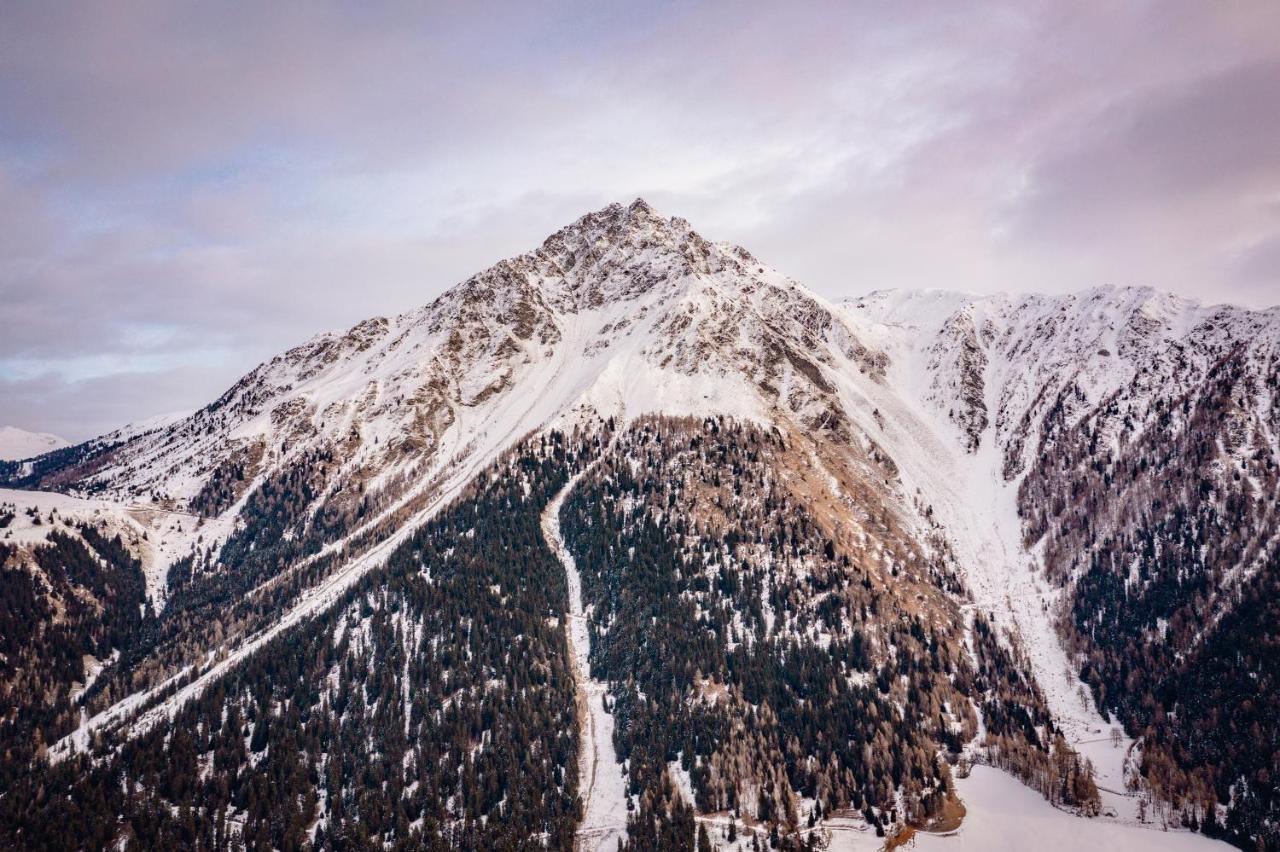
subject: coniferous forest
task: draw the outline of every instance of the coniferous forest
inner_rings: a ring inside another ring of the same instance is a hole
[[[1254,398],[1280,389],[1280,367],[1260,375],[1239,347],[1221,352],[1204,376],[1176,397],[1160,400],[1144,426],[1131,399],[1147,377],[1141,375],[1079,423],[1070,426],[1060,405],[1049,412],[1047,450],[1022,485],[1020,500],[1031,546],[1043,541],[1049,572],[1071,589],[1059,619],[1064,639],[1082,661],[1079,674],[1104,712],[1114,715],[1131,735],[1144,737],[1139,770],[1165,820],[1225,839],[1245,849],[1280,847],[1280,793],[1274,780],[1280,776],[1280,563],[1268,541],[1280,523],[1280,475],[1274,456],[1257,451],[1228,466],[1222,462],[1258,427],[1248,409]]]
[[[6,770],[12,782],[0,802],[0,847],[32,849],[128,848],[279,849],[465,848],[476,849],[570,848],[577,816],[575,710],[560,615],[564,612],[564,576],[541,540],[537,518],[547,499],[567,478],[571,456],[561,435],[542,437],[495,465],[490,475],[396,550],[386,567],[368,575],[325,614],[280,637],[163,725],[130,743],[100,742],[87,754],[30,773]]]
[[[26,569],[18,562],[16,545],[0,542],[0,788],[7,789],[27,774],[30,761],[42,759],[51,741],[71,731],[78,717],[76,687],[84,685],[87,658],[106,662],[116,649],[135,644],[153,617],[145,598],[144,580],[138,563],[116,538],[107,538],[94,526],[80,525],[76,537],[56,531],[33,554],[40,575]],[[0,522],[14,510],[0,507]]]
[[[574,474],[583,474],[561,512],[564,538],[580,567],[591,618],[591,672],[608,684],[607,709],[615,717],[615,749],[627,772],[628,849],[692,849],[708,837],[704,816],[724,817],[775,848],[810,848],[823,819],[835,814],[859,815],[883,835],[941,820],[954,800],[953,767],[982,722],[987,732],[976,755],[1015,772],[1053,801],[1088,814],[1097,806],[1088,769],[1063,743],[1007,637],[975,614],[975,648],[965,647],[966,620],[944,593],[956,582],[939,562],[902,542],[890,551],[861,549],[829,514],[806,512],[793,477],[804,439],[727,420],[644,419],[621,431],[607,421],[568,435],[554,431],[529,439],[501,458],[322,613],[281,633],[159,724],[131,737],[126,727],[97,733],[86,752],[53,761],[41,750],[12,748],[29,730],[6,729],[0,848],[371,849],[375,848],[570,849],[583,805],[578,790],[578,713],[565,629],[567,579],[538,527],[541,511]],[[95,686],[128,681],[151,647],[198,611],[220,612],[220,596],[191,597],[189,590],[215,579],[209,565],[188,564],[171,577],[171,610],[158,617],[135,603],[143,597],[140,572],[118,545],[87,529],[82,537],[115,573],[82,556],[80,540],[55,538],[36,557],[104,601],[131,595],[133,621],[92,623],[75,646],[90,654],[126,649]],[[66,734],[83,699],[64,694],[42,738]],[[264,525],[279,517],[274,484],[257,496]],[[6,572],[6,594],[33,607],[36,599]],[[14,631],[6,640],[35,654],[42,640]],[[24,705],[11,715],[32,726],[43,718]],[[262,532],[251,522],[226,547]],[[242,571],[273,563],[245,557]]]
[[[840,532],[813,519],[787,483],[795,449],[779,434],[717,418],[700,421],[645,419],[620,436],[566,503],[562,524],[593,609],[591,670],[610,684],[619,758],[629,762],[630,792],[640,800],[630,826],[635,849],[648,849],[669,825],[691,824],[676,789],[689,788],[697,810],[777,827],[782,847],[805,843],[803,829],[825,814],[854,811],[883,833],[905,824],[931,825],[954,796],[950,763],[976,732],[975,707],[980,707],[987,724],[986,757],[1017,772],[1055,801],[1090,813],[1098,801],[1088,769],[1055,734],[1042,698],[1031,687],[1016,692],[1005,684],[1025,682],[1018,666],[988,629],[981,669],[975,671],[962,644],[963,622],[955,609],[924,605],[912,574],[844,544]],[[1000,725],[1005,715],[1024,720],[1021,726]]]

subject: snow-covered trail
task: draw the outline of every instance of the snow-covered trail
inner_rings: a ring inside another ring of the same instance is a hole
[[[580,852],[613,851],[626,836],[626,791],[624,774],[613,745],[614,717],[603,709],[603,701],[608,688],[604,683],[591,677],[589,659],[590,644],[587,619],[582,600],[581,578],[574,559],[563,541],[560,525],[560,513],[566,498],[590,467],[574,476],[547,505],[541,517],[541,526],[545,541],[564,567],[567,581],[569,602],[568,627],[570,652],[576,687],[580,718],[579,786],[584,802],[584,815],[576,836],[576,847]]]

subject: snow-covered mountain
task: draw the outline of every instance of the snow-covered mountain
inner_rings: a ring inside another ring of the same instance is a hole
[[[72,488],[119,497],[141,493],[163,502],[216,514],[208,489],[229,459],[246,459],[246,487],[314,446],[329,445],[339,452],[330,486],[336,493],[360,476],[382,487],[399,472],[437,466],[453,455],[492,452],[528,431],[585,408],[624,417],[651,411],[766,417],[774,405],[820,418],[809,385],[821,380],[808,352],[859,370],[876,369],[873,357],[819,299],[737,247],[707,242],[680,219],[663,219],[642,201],[589,214],[548,239],[539,249],[496,265],[457,286],[426,307],[393,318],[372,317],[344,333],[324,333],[258,367],[214,403],[186,418],[128,441],[106,435],[88,467],[76,471]]]
[[[238,516],[253,493],[308,468],[307,504],[295,507],[298,519],[326,513],[365,520],[344,531],[299,529],[327,549],[399,511],[414,514],[406,530],[426,517],[419,509],[448,482],[457,487],[529,431],[599,415],[627,419],[643,413],[724,414],[767,422],[780,415],[808,427],[838,431],[846,418],[824,373],[873,375],[883,366],[826,303],[739,248],[706,241],[680,219],[665,219],[639,200],[584,216],[529,253],[501,263],[463,282],[426,307],[392,318],[372,317],[344,333],[324,333],[256,368],[212,404],[176,422],[138,434],[113,433],[67,451],[66,456],[12,481],[18,485],[61,488],[75,494],[146,503],[224,520]],[[235,525],[222,522],[205,536],[220,542]],[[309,462],[319,453],[326,459],[319,471]]]
[[[1086,411],[1113,397],[1124,397],[1132,407],[1131,420],[1149,411],[1157,398],[1186,394],[1221,359],[1240,356],[1264,381],[1280,344],[1280,307],[1260,312],[1229,305],[1208,305],[1148,288],[1101,287],[1070,295],[977,296],[939,291],[885,291],[845,301],[845,307],[857,317],[896,332],[926,358],[917,377],[925,382],[907,391],[942,411],[965,435],[965,443],[974,449],[987,435],[1003,452],[1006,479],[1020,474],[1032,460],[1048,410],[1056,408],[1054,419],[1073,423]],[[1262,386],[1256,409],[1259,442],[1275,445],[1269,422],[1270,390]]]
[[[116,568],[106,579],[71,572],[61,597],[142,599],[143,619],[76,634],[96,676],[74,671],[41,723],[19,699],[6,737],[33,737],[52,745],[48,784],[95,784],[63,769],[91,750],[102,773],[136,778],[168,809],[206,797],[208,832],[219,819],[278,847],[377,823],[385,844],[430,840],[483,846],[525,839],[492,833],[491,821],[541,834],[545,843],[660,845],[662,832],[707,828],[715,845],[730,848],[772,828],[796,845],[811,833],[856,848],[866,832],[945,831],[960,811],[951,769],[978,760],[1008,769],[1056,803],[1101,817],[1142,844],[1141,820],[1193,821],[1237,839],[1275,836],[1258,762],[1218,742],[1219,766],[1186,745],[1203,739],[1208,709],[1171,696],[1159,677],[1132,674],[1155,661],[1189,689],[1270,616],[1254,604],[1276,582],[1280,312],[1205,305],[1145,289],[1103,288],[1061,297],[883,291],[834,305],[735,246],[712,242],[639,200],[585,215],[531,251],[471,277],[423,308],[316,337],[259,366],[206,408],[0,468],[0,485],[64,492],[65,559],[85,548]],[[368,724],[390,710],[414,748],[366,731],[377,742],[336,769],[327,721],[297,778],[295,830],[224,786],[281,753],[280,729],[305,717]],[[1270,657],[1234,664],[1255,686],[1239,722],[1265,732],[1275,665]],[[52,583],[60,576],[47,541],[24,532],[0,557]],[[370,771],[404,786],[400,817],[357,808],[358,786]],[[175,761],[174,748],[201,764],[195,778],[142,781],[146,760]],[[172,825],[137,821],[130,830],[150,844],[173,840]],[[468,739],[482,766],[434,750],[440,740]],[[440,798],[420,776],[430,764],[457,793]],[[543,778],[533,801],[499,777]],[[286,659],[313,667],[296,675],[306,696],[285,685]],[[32,815],[0,811],[11,840]],[[516,771],[497,741],[536,759]],[[178,744],[165,732],[182,728],[203,732]],[[124,521],[88,520],[105,505]]]
[[[30,458],[68,445],[67,441],[53,434],[31,432],[10,426],[0,426],[0,460],[18,460]]]

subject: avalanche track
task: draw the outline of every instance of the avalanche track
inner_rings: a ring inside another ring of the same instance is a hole
[[[591,677],[589,658],[590,644],[587,619],[582,600],[581,579],[574,559],[563,541],[560,525],[560,512],[567,496],[587,471],[583,470],[573,477],[548,504],[541,515],[541,529],[548,546],[565,568],[569,601],[568,625],[569,645],[575,679],[580,723],[579,786],[584,803],[584,816],[577,830],[576,847],[581,852],[616,849],[618,841],[626,838],[625,779],[613,745],[613,716],[604,710],[603,701],[607,691],[607,685]]]
[[[859,387],[885,420],[879,436],[900,468],[904,494],[923,494],[945,529],[975,607],[993,617],[997,624],[1017,637],[1053,715],[1070,743],[1093,762],[1105,812],[1126,824],[1136,823],[1137,798],[1125,788],[1126,764],[1135,743],[1122,733],[1117,746],[1109,740],[1110,725],[1103,720],[1060,641],[1053,617],[1059,594],[1039,574],[1038,556],[1022,546],[1022,523],[1016,508],[1017,481],[1005,482],[991,426],[984,433],[977,452],[964,453],[951,427],[922,401],[922,365],[912,362],[920,353],[901,350],[896,387],[917,390],[905,395],[875,383],[864,383]],[[997,401],[988,390],[987,408],[994,411]]]

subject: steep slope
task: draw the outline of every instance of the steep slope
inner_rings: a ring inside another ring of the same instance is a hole
[[[600,414],[627,417],[655,409],[678,414],[710,411],[763,420],[785,417],[838,436],[847,427],[822,370],[875,371],[878,363],[819,300],[738,248],[708,243],[681,220],[663,219],[639,201],[590,214],[549,238],[537,251],[506,261],[460,284],[426,307],[391,319],[369,319],[344,334],[324,334],[258,367],[211,405],[179,421],[137,434],[113,434],[7,472],[11,482],[143,503],[202,516],[199,548],[170,567],[155,606],[163,611],[159,638],[148,658],[118,676],[155,688],[180,671],[211,668],[209,649],[256,642],[278,626],[314,610],[370,567],[503,449],[534,428]]]
[[[561,516],[564,539],[577,560],[589,609],[592,673],[606,682],[618,753],[628,764],[629,791],[638,802],[629,825],[631,849],[660,848],[669,826],[735,818],[798,839],[820,814],[853,810],[877,827],[937,818],[950,800],[950,775],[939,753],[957,754],[978,726],[971,701],[998,689],[968,667],[956,605],[947,596],[951,578],[934,570],[906,537],[880,495],[842,487],[850,481],[841,452],[805,436],[714,419],[696,421],[643,417],[615,441],[568,499]]]
[[[6,786],[33,756],[42,755],[51,741],[77,725],[83,705],[103,668],[119,658],[120,649],[139,642],[155,618],[147,603],[147,585],[167,520],[154,513],[140,514],[104,501],[86,501],[64,495],[0,490],[0,755],[0,781]]]
[[[1276,789],[1270,778],[1280,742],[1273,688],[1280,676],[1269,602],[1280,579],[1276,551],[1280,416],[1276,404],[1280,312],[1209,306],[1150,290],[1102,288],[1071,296],[977,297],[940,293],[875,293],[846,304],[855,317],[884,327],[882,340],[901,368],[894,385],[941,421],[971,455],[961,466],[982,471],[968,490],[972,499],[994,500],[1005,551],[1024,552],[1028,569],[990,578],[1025,635],[1045,635],[1051,617],[1071,652],[1042,642],[1038,680],[1071,688],[1078,674],[1090,686],[1092,700],[1074,708],[1087,741],[1094,705],[1142,741],[1134,760],[1148,792],[1127,805],[1159,821],[1197,825],[1247,846],[1277,842]],[[1099,764],[1100,782],[1119,790],[1126,768],[1086,745]],[[1054,710],[1064,720],[1074,715],[1069,691],[1064,691]]]
[[[498,264],[461,284],[427,307],[393,318],[371,318],[343,334],[323,334],[257,368],[211,405],[175,423],[132,437],[112,434],[87,445],[84,461],[37,473],[34,483],[119,497],[138,494],[212,516],[228,508],[240,492],[312,446],[330,446],[336,455],[328,490],[338,494],[361,472],[371,487],[384,486],[396,471],[477,445],[496,414],[509,414],[500,425],[534,425],[583,401],[613,412],[702,408],[754,416],[779,403],[799,412],[808,401],[803,380],[818,377],[803,353],[832,347],[849,360],[869,357],[814,297],[738,248],[706,242],[679,219],[666,220],[639,201],[590,214],[549,238],[539,250]]]

